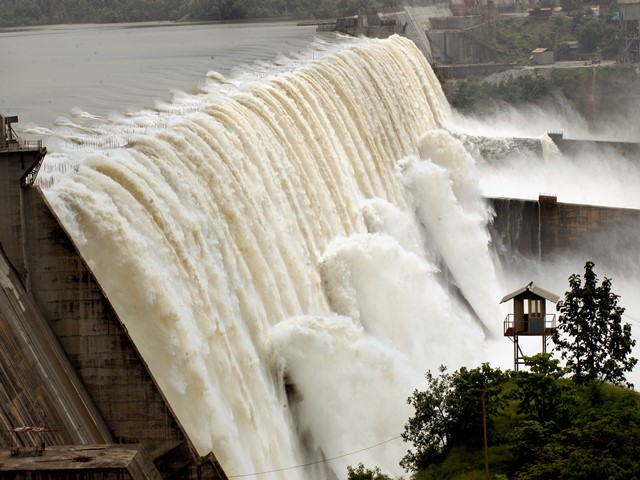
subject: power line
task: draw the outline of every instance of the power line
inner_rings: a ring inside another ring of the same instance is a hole
[[[303,468],[324,463],[325,463],[359,453],[374,448],[401,438],[401,436],[395,436],[395,437],[367,447],[348,453],[325,459],[298,465],[277,469],[259,472],[227,476],[227,478],[239,478],[276,473],[291,470],[299,468]],[[627,313],[622,314],[634,322],[640,324],[640,318],[631,315]]]
[[[359,453],[374,448],[401,438],[401,436],[397,436],[392,438],[368,447],[363,448],[359,450],[337,456],[304,464],[302,464],[284,468],[266,471],[245,474],[235,475],[229,475],[228,478],[237,478],[274,473],[311,466],[328,462],[334,460],[342,458]]]
[[[623,312],[623,316],[626,317],[636,324],[640,325],[640,318],[636,317],[625,312],[624,314]],[[640,339],[640,337],[637,337],[632,331],[631,336],[634,337],[636,339]]]
[[[640,318],[638,318],[625,312],[623,315],[624,316],[639,324],[640,324]]]

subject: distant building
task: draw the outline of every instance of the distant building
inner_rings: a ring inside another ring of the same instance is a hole
[[[349,17],[338,18],[333,26],[323,25],[323,28],[318,28],[318,30],[330,30],[354,36],[363,36],[375,38],[385,38],[395,34],[404,34],[408,23],[401,24],[395,16],[386,16],[377,12],[368,12],[363,8],[361,8],[359,14]]]
[[[529,59],[529,63],[533,65],[548,65],[554,63],[554,53],[551,49],[545,48],[535,48],[531,53]]]
[[[579,40],[569,40],[563,42],[559,45],[556,57],[557,60],[580,60],[580,54],[582,51],[582,46]]]
[[[553,12],[553,8],[551,7],[545,7],[537,8],[537,7],[532,9],[528,9],[528,12],[529,16],[533,17],[546,18],[551,17]]]
[[[640,20],[640,1],[636,0],[619,0],[618,5],[619,11],[622,19],[630,21],[634,20],[636,21]]]

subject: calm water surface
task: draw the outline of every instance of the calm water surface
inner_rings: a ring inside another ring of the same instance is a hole
[[[53,26],[21,29],[0,29],[0,48],[2,52],[0,64],[0,114],[20,116],[19,130],[38,126],[49,127],[60,117],[69,116],[74,108],[98,115],[152,105],[156,99],[169,99],[172,90],[192,91],[205,80],[207,72],[216,71],[228,77],[236,66],[261,61],[271,61],[280,54],[287,55],[305,49],[316,37],[315,27],[299,27],[293,22],[212,24],[177,24],[173,23]]]

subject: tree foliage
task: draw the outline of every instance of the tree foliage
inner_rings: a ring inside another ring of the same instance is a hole
[[[357,13],[360,7],[381,8],[392,4],[391,0],[151,0],[0,0],[0,27],[74,23],[98,23],[183,20],[196,21],[231,20],[283,17],[308,18],[329,18]]]
[[[510,449],[512,453],[511,472],[515,480],[546,480],[552,478],[560,478],[570,480],[600,480],[640,478],[640,432],[638,423],[640,419],[640,408],[638,394],[632,391],[609,386],[601,392],[601,402],[594,404],[591,400],[591,389],[569,382],[568,387],[572,390],[571,401],[566,408],[566,426],[560,428],[556,425],[534,421],[522,422],[515,427],[513,434],[508,436]]]
[[[489,420],[498,412],[503,402],[500,395],[502,382],[507,378],[500,369],[493,369],[486,362],[481,367],[469,370],[464,367],[450,375],[444,366],[440,368],[440,376],[435,378],[431,372],[426,373],[427,389],[423,391],[416,390],[407,402],[415,407],[415,415],[409,419],[401,438],[413,445],[413,450],[409,450],[399,464],[406,470],[416,472],[441,459],[447,454],[452,445],[460,443],[475,445],[482,443],[483,433],[482,400],[484,395],[486,402],[486,409]],[[492,429],[492,422],[488,421],[488,429]]]
[[[413,443],[414,450],[407,453],[400,463],[403,468],[408,471],[417,471],[424,468],[445,454],[450,443],[449,434],[449,424],[450,418],[449,403],[453,394],[452,375],[447,372],[445,366],[440,366],[440,376],[436,377],[430,371],[426,373],[427,387],[424,391],[415,390],[407,402],[415,408],[415,415],[409,419],[402,434],[403,441]]]
[[[415,391],[409,401],[417,410],[405,427],[404,440],[414,444],[414,450],[401,460],[401,465],[412,472],[412,478],[420,480],[484,478],[484,457],[481,439],[477,439],[476,420],[481,418],[478,392],[491,391],[488,411],[489,429],[489,464],[492,478],[508,478],[514,480],[600,480],[640,478],[640,395],[635,391],[607,383],[598,385],[598,401],[594,402],[592,386],[578,383],[564,377],[566,370],[559,366],[559,361],[544,353],[525,359],[528,370],[500,372],[486,365],[476,369],[462,369],[452,374],[441,368],[439,377],[428,373],[426,391]],[[375,480],[376,471],[360,468],[359,472],[368,476],[349,480]]]
[[[513,376],[517,388],[512,396],[519,401],[519,408],[521,412],[541,423],[548,422],[560,422],[564,418],[566,403],[566,388],[559,380],[567,373],[567,369],[559,367],[559,360],[551,358],[551,354],[541,353],[531,357],[525,357],[525,364],[530,370],[515,372]]]
[[[348,480],[392,480],[391,477],[383,473],[382,472],[379,467],[370,468],[366,468],[363,463],[359,463],[357,467],[347,466]]]
[[[583,15],[579,20],[575,28],[575,32],[578,39],[586,52],[592,52],[596,51],[600,43],[603,39],[605,35],[605,28],[603,23],[601,20],[590,15]]]
[[[638,361],[630,355],[635,342],[631,336],[631,328],[629,324],[622,324],[622,315],[625,309],[618,304],[619,296],[611,292],[611,280],[605,277],[599,286],[593,262],[587,261],[585,265],[584,285],[579,275],[574,274],[569,277],[570,290],[565,293],[565,300],[558,302],[557,308],[560,313],[558,327],[552,337],[562,356],[573,373],[576,382],[581,383],[598,380],[619,384],[625,383],[625,372],[631,371]]]
[[[584,11],[584,4],[583,0],[561,0],[560,5],[565,13],[569,14],[573,14],[578,11]]]

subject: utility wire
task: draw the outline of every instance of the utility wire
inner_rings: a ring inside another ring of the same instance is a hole
[[[307,467],[320,464],[325,463],[359,453],[374,448],[401,438],[401,436],[397,436],[376,444],[348,453],[325,459],[299,465],[266,471],[235,475],[230,475],[226,478],[241,478],[280,472],[294,469]],[[627,317],[635,323],[640,324],[640,319],[627,313],[622,314]]]
[[[640,325],[640,320],[639,318],[629,314],[625,312],[624,314],[623,312],[623,316],[626,317],[633,322],[639,325]],[[640,339],[640,337],[637,337],[632,330],[631,336],[635,338],[636,339]]]
[[[308,463],[284,468],[266,471],[245,474],[235,475],[229,475],[228,478],[237,478],[274,473],[321,464],[352,455],[374,448],[401,438],[401,436],[397,436],[392,438],[368,447],[363,448],[359,450],[344,454],[329,458]]]
[[[624,316],[628,318],[636,323],[640,324],[640,319],[636,317],[625,312],[623,315]]]

